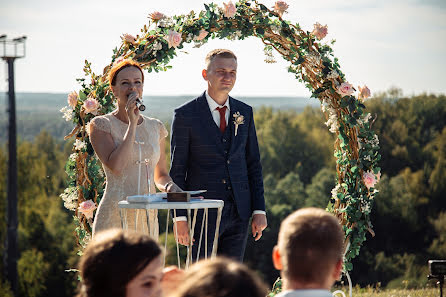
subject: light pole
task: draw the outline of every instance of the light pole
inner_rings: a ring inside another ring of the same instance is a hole
[[[17,234],[18,224],[17,199],[17,148],[15,95],[14,84],[14,63],[15,59],[25,57],[26,48],[25,46],[26,36],[19,37],[9,40],[5,34],[0,35],[0,57],[8,63],[8,108],[9,114],[8,137],[8,149],[9,157],[8,161],[7,206],[7,233],[5,241],[4,265],[5,269],[5,274],[11,285],[12,290],[15,296],[18,296],[18,284],[17,263],[19,254],[18,251],[18,238]]]

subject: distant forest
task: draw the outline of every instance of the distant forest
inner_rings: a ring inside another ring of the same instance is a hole
[[[427,259],[446,258],[446,96],[425,94],[409,97],[403,97],[400,90],[392,89],[366,101],[367,111],[376,119],[372,128],[379,135],[382,159],[380,166],[383,174],[378,187],[379,191],[372,210],[372,222],[376,237],[369,235],[359,255],[354,261],[351,276],[354,284],[362,286],[379,283],[384,287],[421,287],[427,284]],[[60,130],[53,130],[42,124],[42,118],[36,117],[34,123],[52,133],[29,128],[27,136],[20,135],[18,151],[19,183],[19,237],[20,259],[18,263],[21,296],[73,296],[77,282],[75,273],[64,270],[75,267],[78,259],[71,214],[64,207],[59,195],[65,187],[64,165],[71,151],[71,142],[62,142],[61,137],[72,128],[53,114],[51,118],[44,118],[45,122],[60,122]],[[336,178],[333,144],[335,136],[327,130],[322,113],[315,107],[289,110],[258,107],[255,113],[255,122],[257,130],[264,173],[265,193],[269,226],[260,241],[255,243],[249,238],[244,261],[259,273],[270,286],[278,276],[271,263],[271,251],[276,241],[278,229],[283,218],[296,209],[307,206],[326,207]],[[7,154],[3,128],[0,149],[0,240],[4,243],[6,227],[5,223]],[[8,285],[2,276],[0,286],[0,296],[8,296]],[[0,251],[5,252],[2,244]]]
[[[64,120],[60,111],[61,108],[67,105],[67,94],[27,93],[16,93],[16,99],[17,121],[17,132],[19,140],[25,140],[32,141],[41,131],[45,130],[52,136],[59,140],[71,131],[72,127],[72,123]],[[172,119],[174,109],[198,95],[168,96],[144,96],[144,102],[147,107],[143,114],[150,117],[154,117],[159,119],[166,123],[170,123]],[[270,106],[276,110],[293,110],[301,113],[307,105],[318,106],[318,100],[301,97],[240,97],[239,99],[243,101],[257,109],[263,106]],[[0,130],[0,143],[6,142],[7,134],[8,117],[7,110],[8,106],[7,101],[8,98],[6,93],[0,93]]]

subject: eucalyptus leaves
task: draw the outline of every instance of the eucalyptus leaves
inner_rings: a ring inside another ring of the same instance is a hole
[[[78,211],[79,204],[89,200],[98,204],[102,195],[104,184],[104,177],[99,163],[95,157],[88,136],[88,122],[97,114],[105,114],[114,109],[114,99],[107,81],[107,74],[114,62],[129,58],[139,62],[141,66],[149,72],[165,71],[170,68],[169,62],[186,43],[192,43],[197,48],[214,38],[234,40],[242,40],[247,37],[254,36],[260,38],[265,45],[265,62],[270,63],[275,62],[274,52],[290,63],[288,70],[312,92],[312,97],[319,99],[330,131],[336,134],[335,152],[338,184],[333,190],[328,210],[336,214],[344,226],[346,241],[350,247],[346,255],[346,270],[352,269],[350,260],[358,254],[367,232],[371,232],[370,213],[376,191],[374,187],[380,176],[379,159],[379,142],[376,135],[371,129],[373,121],[369,114],[365,114],[363,100],[370,96],[370,91],[366,86],[358,87],[359,93],[355,98],[355,87],[347,82],[329,44],[320,42],[327,36],[328,27],[315,22],[313,31],[305,31],[298,25],[283,19],[289,7],[285,1],[277,1],[271,9],[257,1],[241,0],[236,3],[204,4],[204,10],[183,15],[170,17],[160,12],[152,12],[149,16],[148,24],[143,26],[139,35],[123,34],[121,47],[114,49],[110,62],[101,75],[93,73],[89,61],[85,62],[84,71],[87,78],[77,79],[81,86],[80,92],[70,94],[68,98],[68,106],[63,109],[64,117],[74,123],[75,127],[68,137],[76,136],[72,155],[67,162],[66,169],[69,177],[67,190],[61,195],[69,209],[74,210],[77,234],[81,245],[85,244],[91,232],[87,217]]]

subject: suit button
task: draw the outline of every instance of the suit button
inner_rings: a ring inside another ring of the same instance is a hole
[[[222,179],[222,183],[225,184],[226,184],[226,180],[224,179]]]
[[[227,154],[229,152],[226,150],[224,150],[224,153]]]
[[[230,160],[227,160],[227,164],[230,164]]]
[[[224,142],[228,141],[224,138],[223,141]]]
[[[227,189],[230,190],[232,189],[231,186],[228,186]]]

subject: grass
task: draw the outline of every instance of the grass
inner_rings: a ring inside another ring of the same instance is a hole
[[[354,287],[352,291],[352,296],[355,297],[436,297],[440,296],[439,289],[438,287],[434,288],[410,289],[385,289],[370,287],[362,288],[358,287]],[[348,287],[344,287],[343,290],[347,297],[348,297]],[[343,296],[339,294],[335,296]]]

